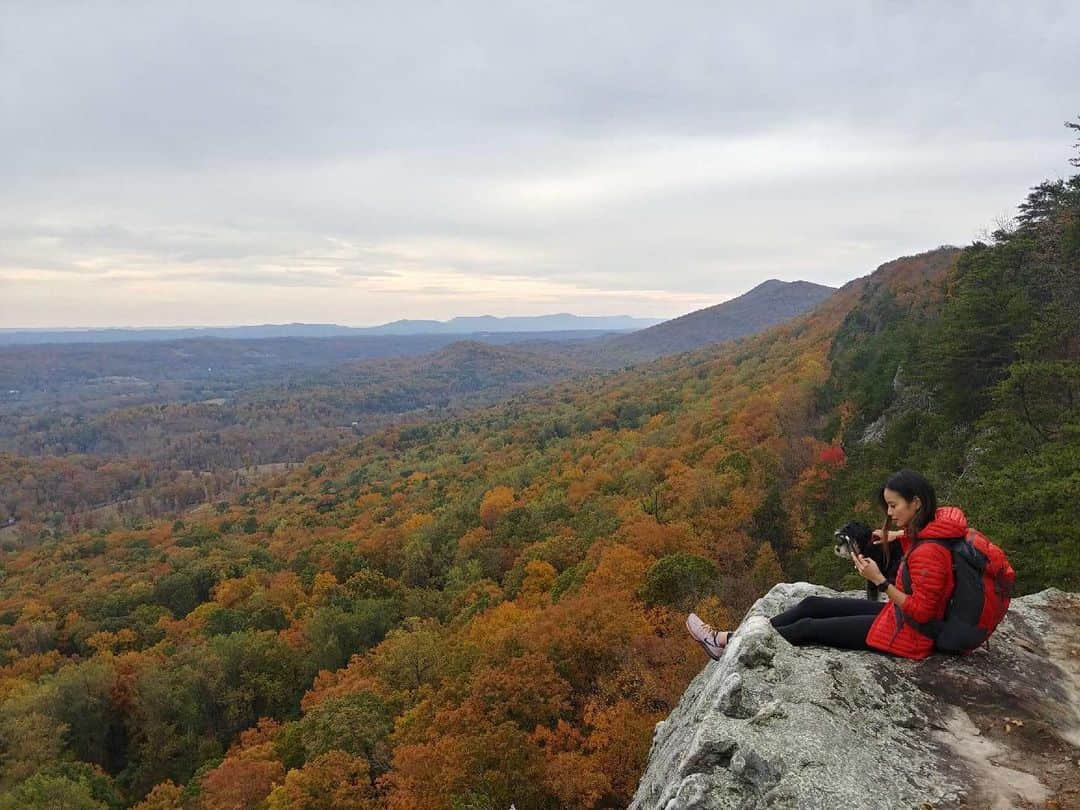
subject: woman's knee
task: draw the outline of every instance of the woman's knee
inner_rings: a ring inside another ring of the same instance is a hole
[[[785,640],[792,644],[801,644],[812,634],[813,620],[809,618],[803,618],[790,624],[775,628]]]
[[[808,616],[819,616],[823,611],[827,602],[827,598],[819,596],[809,596],[802,599],[798,606],[801,612]]]

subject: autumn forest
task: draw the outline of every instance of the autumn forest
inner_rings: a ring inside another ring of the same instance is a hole
[[[1080,175],[1035,186],[1013,222],[963,249],[946,246],[890,262],[824,298],[807,312],[756,334],[645,362],[601,367],[563,345],[449,344],[415,356],[363,360],[364,388],[312,368],[241,398],[202,382],[160,380],[169,401],[110,403],[66,421],[29,408],[0,428],[9,451],[0,455],[0,557],[0,809],[53,804],[78,809],[371,808],[458,810],[625,807],[636,788],[656,723],[666,717],[706,659],[682,627],[687,610],[729,627],[775,582],[798,579],[855,588],[861,580],[831,552],[832,531],[850,519],[880,523],[873,495],[889,471],[917,468],[1011,555],[1022,593],[1049,587],[1080,588],[1074,509],[1080,489]],[[132,506],[104,515],[93,507],[122,500]],[[358,407],[371,418],[360,426],[347,416]],[[109,457],[109,446],[139,453]]]

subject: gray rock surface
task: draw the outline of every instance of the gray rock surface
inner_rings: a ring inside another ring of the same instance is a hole
[[[902,364],[897,367],[892,383],[894,396],[892,401],[881,415],[872,423],[866,427],[858,440],[859,444],[870,445],[880,443],[893,425],[911,412],[924,412],[933,408],[933,399],[928,391],[907,383]]]
[[[876,653],[789,645],[766,620],[809,595],[840,596],[834,591],[805,583],[779,584],[750,609],[719,662],[709,662],[691,684],[670,717],[657,725],[649,760],[631,807],[637,810],[705,810],[709,808],[939,808],[1080,807],[1080,596],[1052,589],[1013,600],[1008,615],[991,639],[991,647],[963,657],[935,655],[920,663]]]

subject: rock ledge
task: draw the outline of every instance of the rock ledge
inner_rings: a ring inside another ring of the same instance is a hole
[[[710,808],[973,808],[1080,807],[1080,596],[1052,589],[1016,599],[990,646],[965,657],[937,655],[919,663],[875,653],[789,645],[766,620],[809,595],[840,596],[834,591],[805,583],[781,583],[755,603],[733,637],[721,661],[709,663],[691,683],[673,713],[656,727],[649,761],[631,806],[635,810],[706,810]]]

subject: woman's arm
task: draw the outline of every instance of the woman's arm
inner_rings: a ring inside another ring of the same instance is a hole
[[[902,608],[909,597],[902,591],[894,585],[890,583],[885,591],[887,598]]]
[[[852,552],[853,561],[859,574],[874,585],[879,587],[887,581],[886,577],[881,573],[876,561]],[[889,584],[885,591],[887,597],[902,608],[909,596],[894,585]]]
[[[897,602],[906,614],[916,621],[924,623],[940,617],[941,607],[947,598],[952,575],[951,570],[952,561],[950,551],[940,545],[927,543],[910,554],[907,563],[911,577],[912,593],[902,602]]]
[[[897,542],[904,534],[904,530],[890,530],[888,533],[888,542],[892,543]],[[875,529],[872,531],[873,541],[875,545],[882,545],[885,543],[882,539],[882,529]]]

